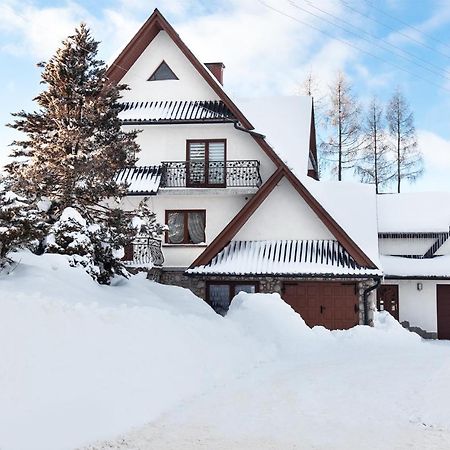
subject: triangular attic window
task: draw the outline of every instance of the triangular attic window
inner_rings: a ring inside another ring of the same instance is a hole
[[[147,81],[168,80],[178,80],[178,78],[170,68],[165,61],[162,61],[162,62],[150,77]]]

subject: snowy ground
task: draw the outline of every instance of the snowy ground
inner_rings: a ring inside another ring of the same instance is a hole
[[[347,332],[330,332],[318,327],[312,330],[276,295],[239,295],[226,318],[218,317],[201,301],[184,289],[158,285],[138,276],[110,287],[96,285],[82,271],[68,267],[63,257],[52,255],[37,257],[24,253],[16,256],[22,261],[10,274],[0,273],[0,450],[126,449],[407,449],[450,449],[450,343],[422,341],[419,337],[402,329],[390,316],[380,315],[375,328],[357,327]]]
[[[240,449],[359,449],[450,449],[449,377],[450,373],[450,346],[438,343],[406,342],[395,345],[385,336],[380,336],[382,341],[379,347],[367,334],[358,332],[333,338],[328,342],[329,348],[323,348],[318,352],[300,351],[297,358],[281,359],[261,366],[244,376],[237,378],[174,408],[156,420],[117,439],[86,447],[90,450],[117,449],[139,450],[144,449]],[[354,344],[354,338],[362,339],[361,345]],[[362,355],[365,346],[367,353]]]

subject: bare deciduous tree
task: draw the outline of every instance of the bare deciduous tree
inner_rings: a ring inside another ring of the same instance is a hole
[[[329,98],[330,108],[326,115],[328,127],[332,127],[332,132],[321,145],[322,153],[326,164],[332,166],[332,171],[337,174],[338,181],[342,180],[343,171],[346,169],[354,169],[361,143],[360,108],[359,104],[352,94],[352,86],[343,73],[339,72],[334,82],[330,87],[330,91]]]
[[[399,194],[401,190],[401,181],[405,179],[411,181],[415,181],[423,172],[423,157],[418,147],[414,123],[414,117],[409,105],[402,92],[398,88],[394,93],[389,102],[386,113],[386,117],[389,131],[395,149],[394,158],[396,165],[397,191]]]
[[[359,175],[361,181],[375,185],[377,195],[381,189],[391,182],[395,176],[395,171],[393,165],[394,162],[390,154],[391,149],[387,139],[383,114],[383,108],[377,98],[374,96],[366,112],[366,116],[363,125],[363,145],[361,149],[361,155],[355,168],[356,175]]]

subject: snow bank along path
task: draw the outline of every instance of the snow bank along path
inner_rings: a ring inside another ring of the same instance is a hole
[[[79,448],[101,449],[254,448],[404,448],[450,448],[450,348],[449,344],[424,342],[417,336],[404,330],[389,316],[380,316],[375,329],[359,327],[343,332],[331,332],[319,327],[310,330],[298,315],[276,295],[241,294],[234,300],[227,318],[219,317],[202,301],[186,290],[152,283],[139,275],[110,287],[97,285],[81,270],[69,268],[64,257],[56,255],[34,256],[26,252],[15,255],[21,262],[10,274],[0,273],[0,449],[5,450],[59,450]],[[133,428],[133,432],[117,440],[89,445],[124,433]]]

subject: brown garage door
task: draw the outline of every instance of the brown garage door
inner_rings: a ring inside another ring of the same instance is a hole
[[[440,339],[450,339],[450,285],[437,285],[437,315],[438,337]]]
[[[330,282],[300,282],[295,284],[285,284],[283,298],[297,312],[302,316],[308,326],[321,325],[329,329],[347,329],[353,327],[359,323],[358,313],[359,309],[356,285]]]

